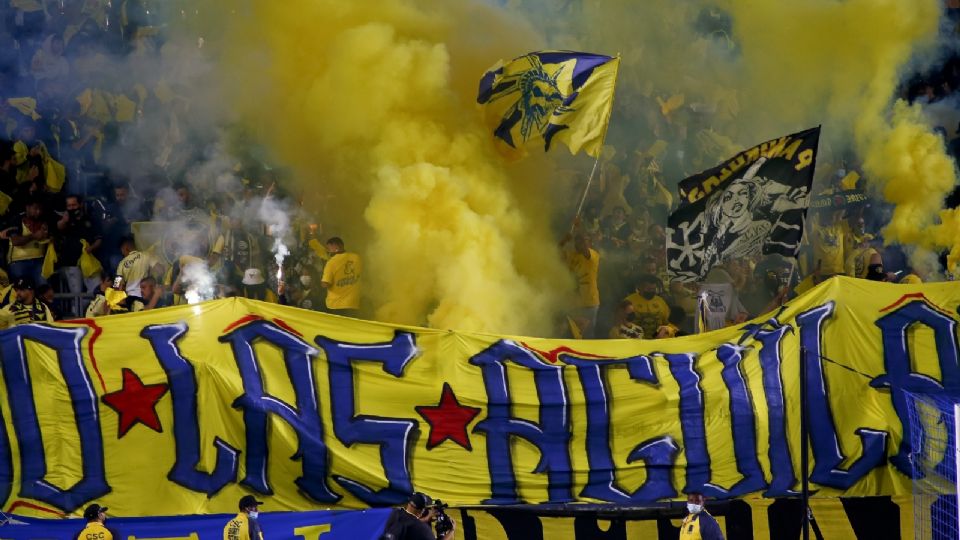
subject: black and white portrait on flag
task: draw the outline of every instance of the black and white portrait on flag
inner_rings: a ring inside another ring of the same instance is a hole
[[[777,253],[786,257],[796,257],[800,247],[806,211],[810,203],[810,193],[820,128],[816,128],[762,143],[737,155],[718,166],[682,181],[680,185],[681,206],[669,217],[667,235],[667,268],[670,278],[689,282],[701,280],[714,266],[730,259],[751,258],[762,254]]]

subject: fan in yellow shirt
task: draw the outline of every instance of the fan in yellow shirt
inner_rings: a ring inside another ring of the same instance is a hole
[[[600,301],[598,285],[598,279],[600,255],[596,250],[592,249],[589,237],[579,231],[573,238],[573,247],[567,247],[571,239],[569,235],[562,240],[561,246],[566,264],[577,281],[578,301],[578,312],[574,314],[573,319],[582,323],[581,332],[584,337],[593,338]]]
[[[362,262],[358,254],[345,251],[344,242],[340,237],[333,237],[326,241],[326,248],[330,258],[324,267],[320,285],[326,290],[326,306],[329,312],[350,317],[357,317],[359,313],[361,293]]]
[[[151,275],[155,277],[162,275],[163,264],[149,253],[135,250],[135,242],[133,237],[126,237],[121,240],[121,253],[123,257],[116,270],[116,275],[121,277],[126,286],[126,294],[143,298],[140,286],[141,280]]]
[[[251,495],[245,495],[240,499],[239,506],[240,512],[226,524],[223,530],[223,540],[263,540],[263,534],[258,521],[259,511],[259,506],[264,504]]]
[[[106,512],[109,509],[96,504],[92,504],[84,510],[84,517],[87,523],[83,530],[80,531],[75,538],[82,540],[109,540],[120,539],[121,537],[117,532],[105,526]]]
[[[845,266],[845,273],[850,276],[862,279],[867,279],[869,274],[869,268],[873,265],[882,265],[882,255],[870,245],[874,237],[869,234],[864,234],[863,236],[857,237],[846,259]]]
[[[640,277],[638,290],[626,298],[633,306],[636,317],[636,322],[643,330],[643,335],[651,339],[658,335],[660,327],[668,324],[670,316],[670,309],[666,301],[656,293],[659,281],[655,276],[647,274]]]
[[[844,238],[848,231],[842,220],[842,211],[833,210],[828,213],[822,213],[812,226],[814,259],[814,271],[822,277],[844,273]]]

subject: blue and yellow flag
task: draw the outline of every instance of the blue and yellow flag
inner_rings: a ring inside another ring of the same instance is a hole
[[[553,141],[558,140],[566,144],[574,154],[582,150],[591,156],[598,157],[603,143],[610,117],[620,57],[615,57],[567,51],[544,51],[526,54],[505,64],[501,61],[485,73],[480,83],[477,101],[484,106],[486,119],[501,147],[508,154],[515,155],[522,152],[525,146],[542,140],[545,152],[549,150]]]

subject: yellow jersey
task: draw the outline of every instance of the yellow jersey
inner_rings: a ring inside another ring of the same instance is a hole
[[[625,298],[633,305],[636,316],[635,323],[643,329],[643,335],[648,339],[652,339],[656,337],[659,327],[667,324],[669,319],[670,309],[667,303],[659,296],[655,296],[648,300],[643,297],[640,293],[634,293]]]
[[[112,531],[99,522],[95,521],[91,522],[88,522],[85,528],[81,530],[77,536],[77,540],[113,540],[114,536]]]
[[[814,252],[814,268],[819,267],[819,273],[823,276],[843,273],[845,260],[844,255],[844,245],[845,227],[841,224],[839,225],[814,226],[813,230],[814,236],[813,246]]]
[[[45,304],[38,299],[34,299],[33,304],[26,304],[19,301],[15,301],[0,310],[0,319],[6,327],[39,322],[53,323],[54,321],[52,314]]]
[[[44,257],[46,253],[46,247],[50,240],[31,240],[20,246],[14,246],[11,241],[9,255],[9,262],[36,259]],[[26,225],[21,222],[20,229],[20,233],[23,237],[32,233]]]
[[[689,514],[682,522],[680,531],[679,540],[723,540],[723,534],[715,518],[704,510],[697,514]]]
[[[580,307],[592,307],[599,306],[600,300],[598,287],[599,253],[591,247],[589,260],[576,250],[568,250],[565,255],[567,265],[577,280]]]
[[[15,302],[17,298],[16,293],[12,285],[8,285],[0,290],[0,308],[5,307]]]
[[[321,281],[327,285],[326,305],[328,309],[360,309],[360,294],[362,271],[362,263],[358,254],[345,252],[336,254],[328,261],[324,267]]]
[[[863,279],[867,277],[868,269],[871,260],[873,256],[879,254],[877,250],[870,247],[854,249],[847,258],[845,264],[845,273],[850,276]]]
[[[257,531],[253,538],[250,534],[251,530],[251,523],[247,514],[242,512],[227,523],[223,531],[223,540],[263,540],[263,535],[259,527],[254,527]]]
[[[85,316],[88,318],[93,318],[109,314],[109,307],[106,298],[103,294],[96,294],[86,309]]]
[[[127,256],[122,259],[117,268],[116,275],[121,276],[126,284],[126,290],[127,294],[140,297],[142,294],[140,288],[140,282],[145,278],[149,276],[152,268],[157,262],[154,257],[147,253],[138,251],[132,251]]]

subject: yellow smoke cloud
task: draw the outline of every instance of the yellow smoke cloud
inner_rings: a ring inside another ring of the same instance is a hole
[[[624,55],[610,141],[627,155],[660,139],[670,141],[669,153],[687,149],[679,161],[690,170],[710,166],[739,147],[822,123],[825,145],[838,152],[852,147],[862,159],[869,183],[897,207],[886,231],[886,239],[927,249],[952,248],[952,262],[960,261],[960,214],[939,211],[943,197],[956,182],[950,159],[915,109],[893,103],[899,75],[915,54],[936,40],[941,7],[939,0],[809,0],[802,2],[631,0],[582,1],[516,0],[503,10],[479,1],[294,0],[285,4],[258,0],[224,18],[219,71],[233,89],[226,97],[241,123],[282,163],[292,166],[308,206],[323,209],[327,232],[340,233],[367,258],[367,288],[382,320],[488,331],[549,333],[550,318],[571,288],[569,278],[558,259],[547,221],[557,210],[548,165],[560,157],[533,158],[506,168],[495,153],[474,104],[478,76],[496,60],[547,46]],[[727,30],[707,32],[695,26],[713,9],[720,9],[733,21]],[[659,102],[684,104],[665,116]]]
[[[570,288],[569,278],[559,261],[542,201],[529,198],[529,189],[547,192],[547,175],[541,170],[529,175],[505,169],[479,119],[474,100],[479,76],[495,61],[537,48],[530,29],[477,2],[378,0],[294,0],[281,4],[265,0],[251,2],[250,10],[227,18],[221,53],[223,75],[235,88],[227,96],[240,121],[283,163],[292,167],[308,206],[330,201],[322,219],[329,234],[342,233],[348,245],[366,256],[365,294],[379,307],[375,317],[384,321],[483,331],[548,333],[555,304]]]
[[[791,4],[786,14],[775,3],[732,2],[732,8],[744,45],[745,63],[754,82],[768,78],[774,85],[753,85],[748,101],[766,103],[763,94],[796,96],[796,103],[780,99],[780,119],[802,120],[822,106],[821,120],[833,140],[851,140],[872,185],[895,209],[883,233],[887,242],[912,246],[915,266],[928,259],[929,250],[950,249],[950,266],[960,259],[955,212],[940,213],[944,199],[957,183],[953,160],[947,155],[942,139],[932,132],[919,109],[894,98],[901,70],[917,53],[935,42],[942,6],[937,0],[859,0],[844,2],[823,0]]]
[[[957,182],[953,164],[942,143],[916,109],[894,101],[900,76],[912,59],[931,50],[937,39],[942,7],[940,0],[805,0],[801,2],[734,0],[675,2],[671,0],[580,2],[566,21],[575,21],[576,31],[556,29],[557,36],[575,35],[585,48],[622,50],[624,59],[618,95],[620,118],[614,117],[613,124],[628,117],[633,127],[611,142],[620,145],[643,139],[650,130],[670,140],[673,150],[685,140],[700,140],[695,131],[706,127],[733,138],[740,147],[822,123],[821,162],[835,158],[844,150],[853,149],[863,163],[869,185],[896,207],[884,234],[887,241],[917,247],[915,262],[926,258],[927,250],[951,249],[951,265],[960,261],[960,213],[941,210],[943,200]],[[687,104],[699,103],[709,112],[683,126],[670,125],[659,116],[658,101],[682,94]],[[711,165],[724,158],[722,145],[699,156],[695,145],[687,144],[686,167]],[[530,16],[538,12],[562,16],[547,0],[527,0],[517,10]],[[719,12],[729,16],[729,29],[708,31],[696,27],[703,19],[717,21]],[[712,163],[694,163],[712,158]]]

